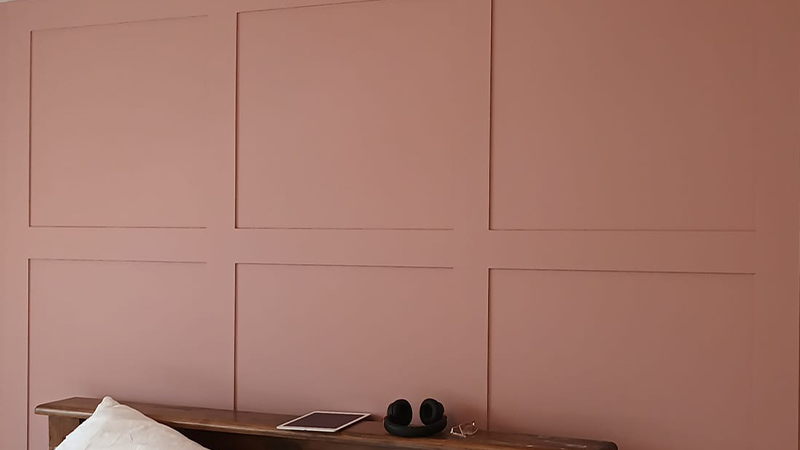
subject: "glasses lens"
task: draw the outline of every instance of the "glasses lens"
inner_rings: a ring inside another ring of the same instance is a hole
[[[473,435],[477,433],[478,429],[474,421],[470,423],[466,423],[460,424],[452,428],[450,431],[451,434],[462,437],[465,437]]]
[[[461,424],[460,427],[463,434],[468,435],[474,435],[478,430],[477,426],[476,426],[475,422],[473,422],[469,423]]]

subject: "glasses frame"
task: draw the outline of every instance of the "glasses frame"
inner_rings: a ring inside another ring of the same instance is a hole
[[[450,429],[450,434],[463,438],[475,435],[479,430],[477,426],[475,421],[458,424]]]

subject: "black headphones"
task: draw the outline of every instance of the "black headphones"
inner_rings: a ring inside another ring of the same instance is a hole
[[[422,402],[419,415],[423,425],[421,426],[409,426],[412,420],[412,408],[410,403],[404,399],[397,400],[389,405],[387,409],[387,415],[384,419],[384,427],[389,434],[401,437],[426,437],[440,432],[446,428],[447,424],[447,416],[444,415],[444,406],[435,399],[429,398]]]

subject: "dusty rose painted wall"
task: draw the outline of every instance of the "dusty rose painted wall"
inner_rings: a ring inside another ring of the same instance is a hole
[[[63,396],[111,394],[126,399],[294,413],[317,407],[380,411],[396,397],[438,397],[456,420],[474,419],[494,429],[612,439],[628,450],[797,449],[798,395],[798,122],[798,6],[790,0],[701,0],[688,2],[491,0],[381,0],[365,2],[297,0],[146,0],[133,2],[26,0],[0,6],[0,388],[0,449],[46,448],[45,420],[30,414],[33,405]]]

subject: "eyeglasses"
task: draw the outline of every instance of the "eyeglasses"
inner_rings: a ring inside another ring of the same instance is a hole
[[[478,428],[475,422],[462,423],[458,425],[451,428],[450,434],[458,436],[464,438],[474,435],[478,432]]]

